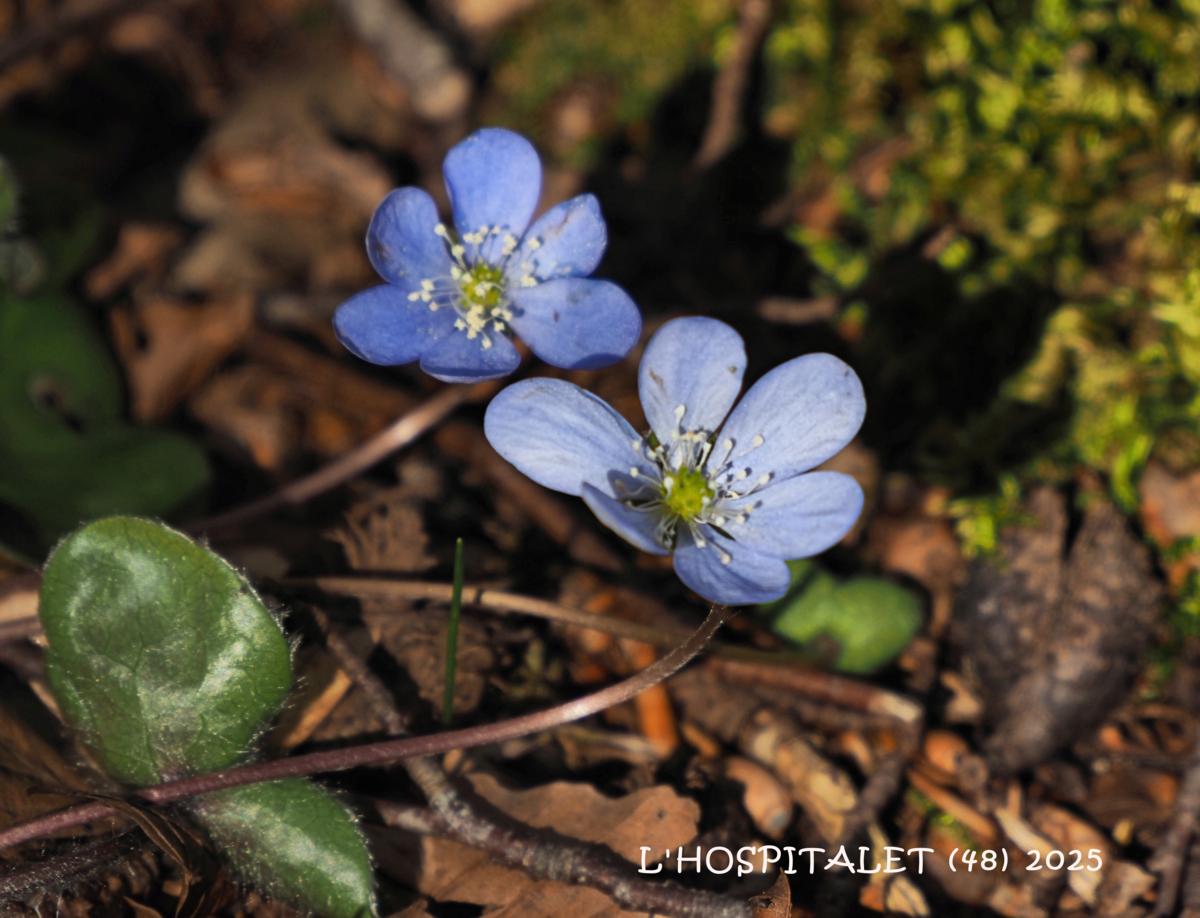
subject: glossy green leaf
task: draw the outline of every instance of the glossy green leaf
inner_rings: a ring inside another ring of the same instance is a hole
[[[113,517],[91,523],[66,538],[52,553],[44,572],[40,612],[48,643],[46,665],[49,681],[67,718],[78,728],[110,775],[127,784],[146,785],[186,774],[221,769],[243,758],[265,723],[284,701],[292,681],[289,647],[280,627],[250,586],[229,564],[182,534],[157,523],[132,517]]]
[[[116,368],[93,326],[75,306],[54,296],[27,299],[0,296],[0,499],[25,513],[48,542],[84,520],[115,513],[163,514],[201,492],[210,472],[202,451],[180,435],[130,426],[123,421],[121,382]]]
[[[819,653],[822,646],[832,645],[831,665],[838,670],[853,673],[868,673],[892,661],[906,647],[918,630],[922,620],[920,599],[910,590],[880,577],[857,577],[841,582],[809,561],[792,562],[794,588],[784,599],[762,608],[773,616],[772,627],[780,635]]]
[[[326,790],[306,779],[292,779],[240,787],[205,796],[195,803],[195,814],[216,843],[225,850],[241,876],[263,891],[326,918],[364,918],[375,915],[371,861],[365,842],[351,812]]]

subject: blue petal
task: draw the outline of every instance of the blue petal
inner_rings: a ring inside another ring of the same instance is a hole
[[[725,323],[710,318],[686,317],[667,322],[653,335],[646,347],[639,370],[639,394],[647,422],[663,444],[671,443],[677,429],[715,431],[723,421],[739,392],[746,363],[745,349],[741,336]],[[678,414],[679,405],[685,408],[681,418]]]
[[[487,128],[475,132],[450,150],[444,161],[443,172],[454,215],[455,224],[460,233],[473,233],[482,228],[495,226],[519,239],[528,225],[540,197],[541,167],[534,147],[522,135],[500,128]]]
[[[502,377],[511,374],[520,364],[520,355],[508,337],[502,334],[489,332],[490,347],[484,348],[480,337],[469,339],[464,331],[455,330],[421,354],[421,369],[432,376],[447,383],[466,383]]]
[[[636,305],[624,290],[611,282],[587,278],[563,278],[516,290],[511,294],[516,306],[510,324],[540,359],[554,366],[570,369],[592,369],[610,365],[624,357],[637,342],[641,329],[641,315]]]
[[[582,497],[588,506],[601,522],[632,545],[646,552],[658,555],[666,555],[670,552],[658,542],[655,533],[659,516],[652,511],[640,511],[631,508],[589,484],[584,483]]]
[[[848,532],[862,511],[863,491],[852,477],[836,472],[818,471],[800,475],[768,486],[753,496],[723,503],[717,510],[735,512],[744,509],[750,513],[744,524],[731,519],[723,527],[738,543],[765,554],[786,559],[798,559],[817,554],[833,546]]]
[[[434,232],[440,221],[434,200],[424,191],[414,186],[393,190],[376,209],[367,232],[367,250],[370,261],[381,277],[408,290],[416,290],[421,280],[449,277],[451,263],[445,244]]]
[[[851,440],[862,424],[866,409],[861,382],[849,366],[830,354],[812,354],[793,359],[771,370],[753,385],[730,415],[720,433],[707,467],[712,471],[727,462],[734,473],[744,472],[748,486],[767,473],[777,482],[817,466],[839,452]],[[732,451],[725,444],[732,440]]]
[[[596,197],[586,193],[556,205],[539,218],[526,233],[519,247],[509,261],[508,273],[513,283],[518,283],[527,275],[542,281],[558,277],[583,277],[591,274],[600,262],[607,244],[607,231]]]
[[[681,533],[674,558],[675,571],[685,585],[709,601],[729,605],[745,605],[774,601],[786,593],[790,580],[787,564],[781,559],[763,554],[720,537],[708,531],[706,546],[699,548],[689,533]],[[721,563],[722,551],[730,558],[729,563]]]
[[[542,378],[519,381],[500,392],[490,403],[484,417],[484,433],[495,450],[526,476],[552,490],[580,496],[586,482],[609,496],[616,496],[615,484],[627,481],[630,468],[650,472],[634,443],[642,440],[629,423],[603,400],[567,381]]]
[[[448,308],[433,312],[426,303],[410,301],[403,288],[392,285],[381,285],[358,293],[338,307],[333,319],[334,328],[338,338],[346,347],[362,359],[381,365],[399,365],[417,360],[441,339],[453,331],[454,312]]]

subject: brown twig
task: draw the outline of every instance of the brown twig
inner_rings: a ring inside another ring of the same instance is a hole
[[[924,716],[920,705],[908,698],[875,686],[813,668],[766,666],[730,660],[710,660],[708,666],[723,680],[800,692],[812,698],[912,725],[919,723]]]
[[[356,654],[348,643],[333,627],[327,615],[318,608],[310,606],[308,610],[321,629],[326,646],[341,669],[364,694],[368,703],[379,717],[390,734],[398,736],[408,732],[408,719],[396,706],[386,687],[371,670],[364,660]]]
[[[1200,820],[1200,739],[1193,748],[1191,761],[1182,781],[1175,804],[1175,815],[1166,833],[1147,865],[1160,877],[1157,904],[1153,914],[1154,918],[1174,914],[1187,854]]]
[[[771,17],[771,0],[742,0],[739,6],[739,23],[733,52],[714,80],[709,118],[700,146],[693,160],[693,168],[700,171],[708,168],[724,157],[736,140],[746,90],[755,56],[765,36]]]
[[[288,484],[274,493],[189,525],[188,531],[209,533],[242,523],[282,507],[301,504],[344,483],[394,452],[410,444],[437,424],[462,404],[487,398],[497,390],[499,383],[489,381],[469,386],[449,386],[353,450],[307,476]]]
[[[501,863],[518,868],[539,879],[592,887],[603,892],[624,909],[679,918],[747,918],[754,913],[748,903],[715,893],[687,889],[672,883],[658,883],[640,879],[633,873],[631,864],[605,846],[585,842],[548,830],[534,830],[517,822],[479,798],[468,804],[477,809],[469,820],[450,822],[440,812],[400,806],[384,801],[374,802],[381,817],[389,825],[421,834],[448,835],[465,844],[485,850]],[[467,799],[460,797],[462,804],[468,805]],[[486,814],[477,811],[487,806]]]
[[[670,647],[690,634],[692,629],[667,625],[653,626],[589,612],[530,596],[488,588],[468,585],[464,587],[462,601],[465,606],[502,614],[525,614],[568,625],[596,630],[660,647]],[[397,578],[358,576],[321,576],[309,578],[291,578],[272,584],[278,589],[316,589],[328,594],[385,599],[391,601],[415,601],[450,602],[453,585],[439,582],[402,580]],[[799,654],[758,650],[714,641],[709,648],[711,653],[727,658],[763,665],[797,664],[804,659]]]
[[[361,767],[385,765],[411,758],[496,743],[552,728],[589,716],[635,697],[638,693],[674,674],[702,650],[729,614],[725,607],[713,606],[703,624],[690,638],[654,664],[626,680],[580,698],[535,713],[475,727],[410,738],[388,740],[234,767],[226,770],[173,781],[136,791],[134,796],[149,803],[161,804],[236,786]],[[103,801],[62,810],[0,831],[0,850],[110,815],[111,806]]]
[[[632,872],[631,865],[603,845],[591,844],[550,831],[535,829],[511,818],[485,800],[459,790],[434,758],[413,758],[402,763],[431,806],[424,828],[488,852],[496,860],[522,869],[538,878],[598,888],[626,909],[700,918],[749,915],[746,904],[718,895],[640,879]],[[407,728],[407,720],[397,708],[386,687],[329,623],[328,618],[319,610],[311,609],[339,666],[352,678],[389,731],[400,734]],[[375,804],[388,824],[393,805],[379,801]],[[411,824],[411,808],[396,808]]]

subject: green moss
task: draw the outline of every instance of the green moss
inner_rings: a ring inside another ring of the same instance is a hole
[[[1022,515],[1020,511],[1021,491],[1020,484],[1015,476],[1005,475],[1000,480],[997,493],[956,499],[949,506],[949,512],[955,520],[955,528],[967,557],[987,556],[995,553],[999,546],[999,533],[1005,526],[1022,521]]]
[[[649,4],[641,0],[558,0],[542,6],[515,26],[501,42],[494,77],[499,118],[544,142],[546,108],[561,94],[574,87],[596,87],[610,99],[605,113],[621,125],[646,118],[664,93],[686,73],[698,67],[710,67],[729,51],[729,30],[737,15],[732,0],[663,0]],[[565,151],[586,158],[588,149]]]
[[[994,422],[1012,405],[1036,408],[1069,403],[1070,415],[1059,436],[1042,444],[1038,459],[1064,470],[1081,463],[1106,473],[1113,496],[1127,510],[1136,505],[1136,479],[1157,442],[1200,419],[1200,274],[1200,184],[1192,176],[1200,145],[1200,70],[1193,65],[1200,42],[1200,4],[1164,8],[1148,3],[1101,4],[1080,0],[987,4],[901,0],[841,4],[826,0],[788,0],[766,46],[769,93],[764,119],[769,130],[793,141],[793,183],[802,194],[821,195],[837,210],[815,226],[796,226],[790,234],[824,278],[824,292],[850,292],[884,254],[945,234],[950,241],[932,254],[969,299],[1022,280],[1044,286],[1062,303],[1047,325],[1035,356],[1002,390],[985,416]],[[989,550],[999,499],[961,508],[960,530],[971,550]]]

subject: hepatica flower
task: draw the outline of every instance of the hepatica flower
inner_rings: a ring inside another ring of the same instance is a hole
[[[642,436],[606,402],[567,381],[540,378],[512,384],[494,398],[485,415],[485,434],[500,454],[527,476],[549,488],[581,497],[602,522],[639,549],[659,555],[673,554],[674,569],[685,584],[708,600],[729,604],[761,603],[782,597],[790,584],[786,562],[827,550],[847,532],[862,510],[863,493],[852,477],[832,471],[809,471],[842,450],[859,429],[866,410],[861,384],[852,369],[830,354],[811,354],[788,361],[764,375],[735,406],[746,362],[742,338],[727,324],[708,318],[682,318],[666,323],[649,341],[639,369],[639,395],[651,431]]]
[[[518,334],[543,361],[562,368],[593,368],[608,365],[623,357],[638,339],[642,323],[636,305],[622,289],[611,282],[589,278],[606,248],[606,228],[595,197],[584,194],[554,206],[530,225],[541,189],[541,166],[535,150],[524,137],[503,129],[480,129],[449,151],[442,169],[453,212],[452,226],[440,221],[433,198],[416,186],[392,191],[376,211],[368,229],[367,246],[371,263],[387,283],[361,292],[340,306],[333,320],[339,339],[358,356],[376,364],[397,365],[419,360],[423,371],[447,382],[467,382],[511,374],[520,361],[511,335]]]

